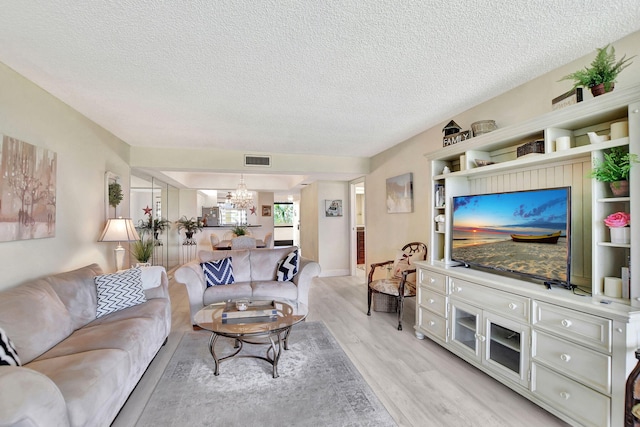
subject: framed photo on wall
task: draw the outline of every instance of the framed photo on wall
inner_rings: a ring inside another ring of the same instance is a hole
[[[342,215],[342,200],[325,200],[325,216],[328,217],[341,217]]]
[[[272,209],[271,205],[262,205],[262,216],[268,217],[272,216]]]
[[[413,191],[412,172],[386,179],[386,197],[387,213],[409,213],[413,212]]]

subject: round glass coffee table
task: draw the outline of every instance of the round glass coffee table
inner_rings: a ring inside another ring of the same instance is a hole
[[[248,303],[248,308],[241,312],[236,308],[236,300],[212,304],[205,307],[196,313],[194,320],[199,327],[212,333],[209,342],[209,349],[215,364],[214,374],[219,376],[219,368],[222,361],[237,357],[249,357],[261,359],[270,363],[273,368],[273,379],[279,376],[277,366],[283,348],[288,351],[288,340],[292,327],[305,319],[308,313],[308,307],[304,304],[295,301],[285,300],[272,300],[249,299],[243,301]],[[234,352],[221,358],[216,352],[216,343],[220,337],[235,339]],[[239,354],[245,344],[268,345],[265,356]]]

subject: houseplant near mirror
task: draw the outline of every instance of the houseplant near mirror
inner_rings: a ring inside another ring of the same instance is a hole
[[[594,164],[590,176],[602,182],[608,182],[615,197],[625,197],[629,195],[629,190],[628,183],[629,175],[632,163],[638,163],[638,155],[629,153],[625,147],[612,147],[608,153],[604,153],[604,159],[601,161],[594,159]]]
[[[605,47],[597,49],[597,54],[590,66],[565,76],[560,80],[575,80],[574,88],[581,86],[591,89],[592,94],[594,97],[613,90],[615,81],[620,72],[631,64],[630,60],[636,56],[628,58],[624,55],[620,60],[616,62],[615,57],[615,48],[607,44]]]
[[[153,254],[154,246],[154,241],[150,238],[146,239],[142,238],[141,240],[136,241],[132,243],[130,249],[131,253],[138,262],[140,264],[148,264]]]
[[[169,225],[169,220],[162,218],[153,218],[151,214],[148,214],[148,220],[139,220],[138,224],[136,228],[142,237],[148,232],[152,232],[155,240],[157,240],[159,236]]]
[[[185,229],[186,239],[192,239],[194,233],[198,232],[202,230],[202,224],[193,217],[188,219],[186,216],[181,216],[175,223],[179,231]]]

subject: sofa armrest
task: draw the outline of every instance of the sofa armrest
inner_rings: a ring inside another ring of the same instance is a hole
[[[3,366],[0,370],[0,426],[18,426],[22,427],[43,426],[69,426],[66,403],[59,389],[51,379],[40,373],[26,367]]]
[[[160,298],[165,298],[169,299],[169,287],[168,289],[169,282],[167,273],[163,266],[154,266],[152,267],[142,267],[142,276],[144,292],[147,299]]]
[[[308,306],[309,292],[312,279],[320,274],[321,268],[317,262],[301,257],[299,264],[298,273],[294,276],[292,280],[296,285],[298,289],[298,301]]]
[[[192,325],[195,325],[194,318],[195,314],[202,308],[204,307],[203,298],[206,285],[203,273],[198,261],[191,261],[175,270],[174,275],[175,280],[185,286],[188,294],[190,309],[190,314]]]

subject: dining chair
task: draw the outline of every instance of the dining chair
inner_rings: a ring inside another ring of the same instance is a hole
[[[248,236],[239,236],[231,240],[231,250],[240,249],[247,249],[256,248],[256,239],[252,237]]]
[[[210,236],[211,245],[213,250],[215,250],[218,248],[216,247],[220,242],[220,241],[217,235],[213,233]]]
[[[273,248],[273,234],[274,233],[270,232],[266,234],[263,239],[265,246],[265,248]]]

